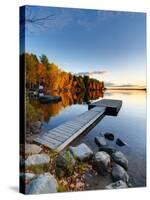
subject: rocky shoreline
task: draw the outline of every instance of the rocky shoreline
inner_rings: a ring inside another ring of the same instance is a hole
[[[23,170],[20,174],[21,181],[25,183],[26,189],[26,194],[37,194],[58,192],[73,191],[81,191],[95,189],[99,189],[98,187],[94,188],[89,180],[88,182],[89,177],[96,180],[96,176],[101,176],[104,183],[102,189],[118,189],[131,187],[129,176],[127,172],[128,168],[128,160],[122,152],[115,149],[108,144],[108,140],[112,142],[115,138],[114,134],[110,133],[106,133],[98,136],[94,138],[95,142],[95,145],[98,145],[99,149],[95,154],[84,142],[76,146],[70,146],[62,152],[58,153],[50,150],[45,146],[41,145],[41,146],[34,144],[30,141],[30,143],[21,146],[22,153],[25,153],[25,157],[20,156],[20,162],[23,167],[25,164],[25,173]],[[119,138],[116,138],[116,144],[120,146],[128,145]],[[37,124],[39,129],[42,126],[39,122]],[[109,182],[104,180],[109,177]],[[100,183],[96,183],[97,185]]]

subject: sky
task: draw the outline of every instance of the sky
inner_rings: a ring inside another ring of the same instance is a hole
[[[54,62],[56,64],[62,69],[71,73],[80,74],[89,73],[89,76],[104,81],[106,86],[114,87],[115,86],[129,87],[134,86],[146,86],[146,15],[143,13],[107,11],[80,9],[58,8],[52,7],[26,6],[26,19],[31,18],[43,18],[50,15],[51,20],[46,21],[41,24],[36,25],[28,23],[26,24],[25,47],[26,52],[33,53],[39,56],[43,54],[47,55],[50,62]]]

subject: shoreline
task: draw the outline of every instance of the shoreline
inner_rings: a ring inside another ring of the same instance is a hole
[[[103,90],[141,90],[139,91],[143,90],[141,91],[147,91],[147,88],[106,88]]]

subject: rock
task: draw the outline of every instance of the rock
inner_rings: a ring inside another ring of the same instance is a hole
[[[114,139],[114,135],[111,133],[105,133],[104,136],[106,139],[113,141]]]
[[[37,176],[33,173],[25,173],[25,180],[28,181],[29,181],[36,177]]]
[[[124,169],[124,168],[117,164],[115,164],[112,169],[112,177],[114,181],[117,181],[121,180],[127,183],[128,183],[129,179],[129,175],[127,173]]]
[[[29,194],[40,194],[53,193],[57,192],[57,189],[58,187],[56,179],[49,173],[44,173],[46,174],[41,175],[36,178],[30,183],[29,188],[27,192]]]
[[[116,152],[116,149],[112,147],[101,147],[100,146],[99,151],[104,151],[111,155],[111,154]]]
[[[26,134],[29,135],[31,134],[31,129],[26,127]]]
[[[106,146],[107,144],[107,143],[104,137],[100,136],[96,136],[98,137],[95,137],[95,143],[100,146]]]
[[[25,154],[37,154],[41,152],[42,148],[35,144],[25,144]]]
[[[106,173],[109,172],[110,162],[110,154],[109,156],[106,152],[100,151],[101,152],[97,152],[94,157],[93,164],[95,166],[93,166],[97,172],[103,175],[104,175],[108,174]]]
[[[50,157],[46,154],[36,154],[29,156],[25,161],[25,166],[28,167],[33,165],[37,165],[48,164],[50,161]]]
[[[65,151],[64,153],[60,154],[57,156],[55,165],[56,175],[59,177],[70,176],[74,173],[74,169],[76,161],[75,160],[73,156],[70,152],[71,151]]]
[[[20,173],[20,177],[26,182],[28,182],[32,180],[32,179],[36,177],[37,176],[33,173]]]
[[[93,155],[93,151],[85,144],[83,143],[75,147],[71,147],[69,148],[72,153],[74,157],[81,161],[84,161],[90,159]]]
[[[34,134],[39,134],[40,132],[40,131],[42,124],[40,121],[36,121],[38,122],[33,122],[31,125],[31,132]]]
[[[124,146],[128,144],[126,143],[118,138],[117,137],[116,144],[119,146]]]
[[[34,134],[39,134],[40,133],[40,129],[36,128],[37,127],[32,127],[31,129],[31,133]]]
[[[113,160],[118,164],[125,168],[127,171],[128,167],[128,161],[124,154],[122,152],[118,151],[117,151],[111,155]]]
[[[127,184],[123,181],[121,180],[120,180],[119,181],[112,183],[106,186],[105,189],[119,189],[128,188]]]
[[[31,125],[32,127],[40,129],[42,125],[42,122],[40,121],[35,121],[37,122],[33,122]]]

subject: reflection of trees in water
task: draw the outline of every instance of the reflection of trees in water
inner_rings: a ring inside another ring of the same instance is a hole
[[[58,114],[62,108],[61,102],[48,104],[41,104],[39,101],[35,100],[31,100],[30,102],[32,105],[33,106],[37,109],[40,109],[42,113],[42,119],[45,121],[49,121],[51,116],[54,116]]]
[[[95,100],[101,97],[103,97],[103,92],[99,90],[95,91],[86,92],[78,93],[74,93],[68,92],[60,93],[54,92],[53,95],[57,95],[61,96],[61,101],[56,103],[56,102],[48,104],[42,104],[38,101],[32,100],[30,102],[32,106],[34,106],[35,109],[41,110],[43,116],[42,116],[44,121],[49,121],[51,116],[55,116],[59,114],[60,111],[64,108],[68,106],[70,106],[74,104],[82,104],[84,102],[88,102],[90,100]]]

